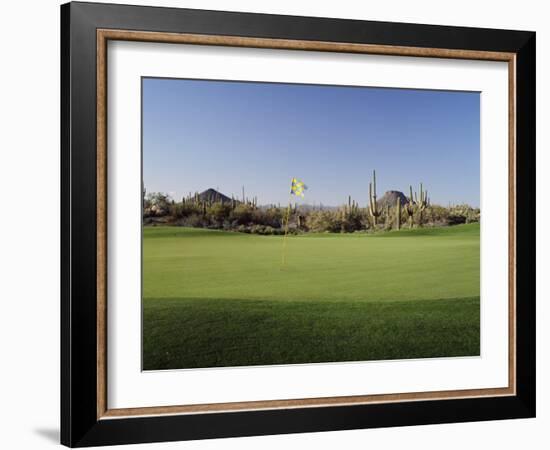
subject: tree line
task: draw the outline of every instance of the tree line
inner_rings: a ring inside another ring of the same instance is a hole
[[[431,204],[428,194],[421,183],[419,190],[414,193],[411,185],[408,198],[397,198],[394,205],[386,204],[382,206],[377,200],[376,187],[376,172],[369,184],[369,204],[362,207],[349,195],[346,203],[334,208],[302,206],[295,203],[289,206],[273,205],[258,205],[257,198],[249,199],[243,196],[240,200],[223,196],[202,197],[197,193],[188,195],[176,203],[169,195],[157,192],[143,195],[143,220],[145,225],[167,224],[171,225],[206,228],[267,235],[274,234],[283,234],[285,221],[288,213],[288,232],[294,234],[308,232],[326,232],[337,233],[366,232],[419,227],[447,226],[480,221],[480,209],[465,204],[444,206]]]

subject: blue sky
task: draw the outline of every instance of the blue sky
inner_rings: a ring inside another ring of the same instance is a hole
[[[147,192],[167,192],[177,201],[189,192],[202,191],[211,187],[240,198],[243,184],[248,197],[257,196],[260,204],[287,203],[291,177],[298,177],[310,187],[301,203],[337,205],[347,202],[348,194],[363,205],[368,202],[368,185],[374,168],[377,173],[377,189],[379,198],[386,190],[400,190],[407,194],[410,183],[415,190],[422,181],[434,204],[465,203],[479,207],[480,183],[480,93],[377,88],[143,78],[143,177]]]

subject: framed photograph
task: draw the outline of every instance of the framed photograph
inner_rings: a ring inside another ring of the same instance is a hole
[[[70,447],[535,417],[535,32],[84,3],[71,3],[61,6],[62,274],[61,354],[62,358],[61,441]]]

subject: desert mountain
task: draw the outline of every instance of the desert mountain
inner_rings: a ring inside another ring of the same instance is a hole
[[[408,198],[400,191],[391,190],[386,192],[383,196],[377,199],[377,204],[379,208],[384,208],[388,205],[391,207],[395,207],[398,198],[400,201],[402,206],[408,202]]]
[[[200,201],[215,203],[215,202],[230,203],[232,199],[214,189],[209,188],[198,195]]]

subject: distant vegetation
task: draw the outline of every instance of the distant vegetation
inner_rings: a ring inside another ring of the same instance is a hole
[[[144,193],[143,206],[143,218],[145,226],[159,224],[223,230],[267,235],[284,233],[283,226],[285,216],[289,211],[289,233],[296,234],[311,232],[347,233],[356,232],[369,232],[395,229],[457,225],[467,223],[480,222],[480,209],[465,204],[444,206],[431,204],[428,194],[421,183],[416,193],[410,185],[408,197],[398,191],[389,191],[379,200],[376,195],[376,173],[373,172],[373,178],[369,186],[369,204],[363,207],[349,195],[346,203],[336,207],[329,207],[293,204],[288,211],[288,205],[258,205],[257,197],[249,198],[243,195],[240,199],[228,197],[213,189],[209,189],[201,193],[189,194],[178,202],[163,193]]]

